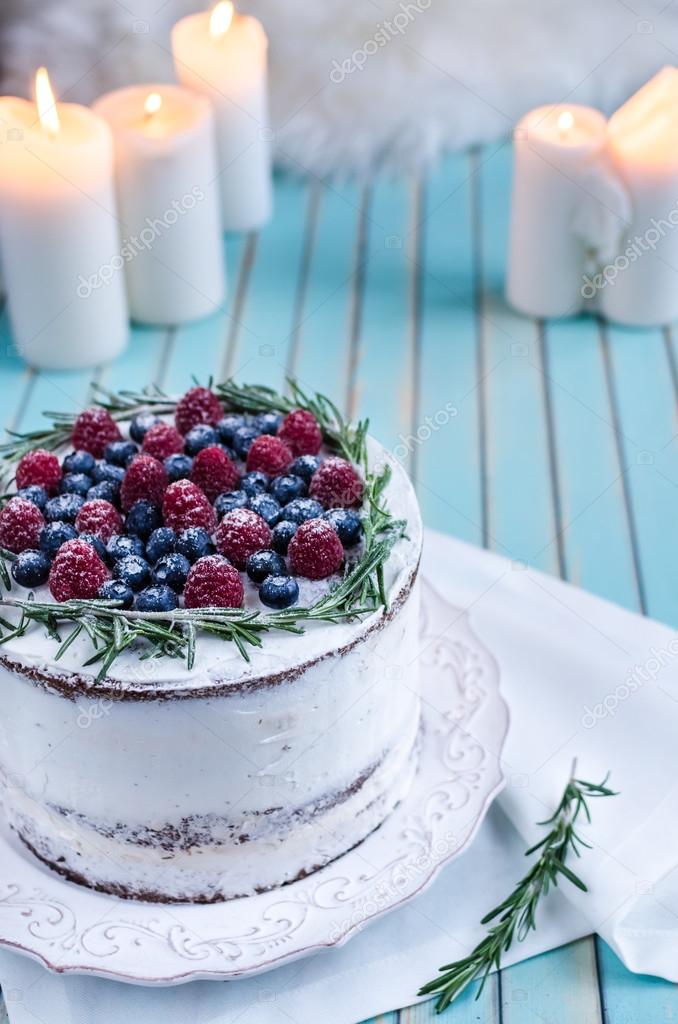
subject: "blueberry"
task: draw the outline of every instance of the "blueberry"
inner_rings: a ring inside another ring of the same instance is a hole
[[[159,559],[152,570],[153,583],[167,585],[177,592],[182,592],[185,586],[190,567],[190,561],[183,555],[175,552],[164,556]]]
[[[141,445],[145,435],[152,425],[160,421],[153,413],[140,413],[132,419],[129,431],[131,439]]]
[[[80,509],[86,500],[81,496],[76,494],[64,494],[50,499],[47,503],[44,510],[44,516],[48,522],[74,522]]]
[[[176,594],[169,586],[162,584],[158,584],[147,587],[138,594],[135,603],[135,607],[137,611],[146,612],[167,612],[175,610],[178,606],[178,599]]]
[[[298,523],[287,520],[284,520],[275,525],[272,532],[272,543],[275,550],[281,554],[286,554],[291,539],[298,527]]]
[[[105,562],[107,558],[107,553],[106,548],[102,540],[94,534],[86,532],[79,534],[79,539],[93,547],[100,558]]]
[[[40,548],[48,557],[53,558],[61,546],[68,541],[74,539],[78,536],[76,529],[72,524],[60,521],[58,522],[50,522],[41,530],[39,540]]]
[[[323,514],[322,518],[328,521],[335,530],[344,547],[349,547],[354,545],[359,541],[363,531],[362,524],[359,516],[353,511],[342,508],[335,508],[327,511]]]
[[[246,425],[238,428],[233,435],[232,446],[236,454],[239,458],[244,459],[253,441],[260,433],[256,427]]]
[[[107,580],[100,588],[98,594],[98,598],[105,600],[113,600],[121,602],[120,606],[124,609],[129,609],[133,606],[134,596],[133,590],[120,580]]]
[[[220,520],[226,513],[238,508],[242,508],[247,507],[249,499],[247,493],[243,490],[235,490],[237,491],[225,492],[218,496],[214,504],[215,511]]]
[[[275,609],[284,609],[295,603],[299,596],[299,586],[295,579],[289,576],[269,576],[262,584],[259,590],[259,597],[263,604]]]
[[[299,476],[308,483],[313,475],[319,467],[322,461],[319,456],[309,455],[304,455],[294,459],[289,468],[289,473],[295,475]]]
[[[183,531],[179,536],[176,543],[176,551],[183,555],[192,563],[196,561],[200,558],[214,553],[215,549],[209,534],[203,528],[197,527],[192,527]]]
[[[255,495],[264,493],[268,490],[270,479],[268,475],[261,471],[251,471],[243,476],[240,483],[240,489],[244,491],[250,497],[254,497]]]
[[[36,485],[30,485],[18,490],[17,495],[29,501],[43,512],[48,500],[48,493],[42,486]]]
[[[148,583],[150,576],[150,568],[147,562],[141,556],[129,554],[116,561],[113,568],[114,577],[127,585],[135,592],[140,590]]]
[[[108,463],[121,467],[127,467],[136,454],[139,452],[139,446],[132,441],[115,441],[107,444],[104,451],[104,460]]]
[[[276,435],[283,419],[282,414],[274,412],[265,412],[257,415],[254,419],[253,424],[261,434],[265,434]]]
[[[173,553],[175,549],[177,538],[174,530],[168,527],[160,527],[152,532],[146,544],[146,558],[153,564],[166,555]]]
[[[278,501],[271,494],[258,494],[248,500],[248,508],[259,515],[271,527],[275,525],[280,519],[282,510]]]
[[[248,556],[246,564],[246,570],[249,577],[254,583],[262,583],[268,576],[286,576],[288,573],[285,561],[282,555],[272,550],[260,550]]]
[[[28,588],[38,586],[44,583],[48,578],[50,569],[50,559],[43,551],[31,550],[25,550],[18,555],[11,568],[13,578],[20,586]]]
[[[128,533],[139,537],[144,541],[148,539],[153,531],[162,525],[162,516],[159,508],[147,499],[139,499],[132,506],[127,514],[125,525]]]
[[[232,444],[235,432],[239,428],[247,425],[247,421],[245,416],[238,414],[227,414],[217,423],[216,428],[220,441],[228,445]]]
[[[189,431],[185,436],[185,452],[190,456],[194,456],[201,450],[207,447],[218,444],[219,439],[218,434],[214,428],[206,424],[198,424]]]
[[[95,457],[88,452],[83,450],[77,450],[65,457],[62,464],[64,473],[83,473],[91,476],[94,470],[96,463]]]
[[[302,477],[293,475],[283,475],[273,479],[270,488],[271,494],[279,501],[282,506],[297,498],[305,496],[307,492],[307,485]]]
[[[323,506],[318,502],[310,498],[298,498],[290,502],[285,508],[284,515],[286,519],[300,524],[307,520],[321,517],[324,511]]]
[[[108,462],[100,461],[95,466],[91,474],[95,484],[107,481],[115,485],[121,485],[125,472],[124,468],[120,466],[116,466]]]
[[[109,481],[102,481],[89,489],[86,496],[88,501],[97,499],[108,500],[111,504],[119,506],[120,485]]]
[[[193,461],[190,456],[182,454],[174,454],[164,459],[164,466],[169,478],[170,482],[176,482],[177,480],[189,478],[192,469]]]
[[[116,562],[128,556],[136,556],[144,558],[145,550],[143,542],[138,536],[114,535],[108,542],[106,549],[109,561]]]
[[[86,497],[90,489],[93,485],[93,481],[90,476],[82,473],[69,473],[64,475],[60,483],[60,492],[63,494],[71,493]]]

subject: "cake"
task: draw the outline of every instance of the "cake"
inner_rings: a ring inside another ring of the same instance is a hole
[[[327,401],[293,392],[294,405],[264,390],[227,383],[211,391],[195,388],[178,403],[152,392],[109,400],[109,407],[56,424],[39,439],[19,439],[6,446],[15,480],[0,513],[0,541],[9,590],[0,609],[0,670],[3,704],[0,726],[0,777],[5,821],[34,856],[73,882],[125,898],[165,902],[212,902],[248,896],[303,878],[355,847],[382,823],[406,794],[417,768],[419,692],[415,659],[419,619],[417,576],[423,534],[416,498],[404,470],[361,426],[349,428]],[[185,559],[154,557],[169,547]],[[209,447],[225,454],[204,458],[197,456]]]

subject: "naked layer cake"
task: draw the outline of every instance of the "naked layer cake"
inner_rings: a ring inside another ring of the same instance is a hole
[[[367,432],[366,424],[347,425],[328,400],[292,389],[291,398],[228,382],[212,389],[194,387],[177,402],[155,391],[102,397],[100,405],[4,447],[8,460],[0,522],[0,564],[4,579],[0,632],[0,770],[4,816],[31,853],[72,881],[122,897],[169,902],[209,902],[251,895],[304,877],[358,844],[383,822],[406,793],[416,770],[419,706],[415,653],[419,618],[417,574],[423,535],[416,498],[405,472]]]

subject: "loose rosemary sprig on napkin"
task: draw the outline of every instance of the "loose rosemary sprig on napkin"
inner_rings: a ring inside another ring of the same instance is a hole
[[[439,968],[441,975],[420,988],[419,995],[439,994],[435,1007],[438,1014],[444,1011],[473,980],[481,979],[476,999],[480,995],[490,972],[500,967],[502,954],[509,950],[514,940],[521,942],[530,931],[536,929],[536,911],[541,900],[559,881],[560,876],[583,891],[587,891],[586,884],[565,864],[569,854],[581,855],[581,847],[591,848],[577,833],[575,826],[580,815],[591,821],[587,799],[617,795],[606,785],[609,775],[598,785],[575,778],[573,772],[554,814],[538,825],[551,827],[546,836],[538,843],[526,851],[526,857],[541,851],[536,861],[507,898],[481,920],[482,925],[496,922],[468,956]]]

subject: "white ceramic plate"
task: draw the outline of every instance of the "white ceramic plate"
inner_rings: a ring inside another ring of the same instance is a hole
[[[11,835],[0,834],[0,944],[34,957],[50,970],[63,973],[85,973],[139,984],[170,985],[200,979],[224,980],[261,972],[324,948],[343,944],[368,923],[414,897],[431,883],[441,869],[470,844],[491,802],[503,786],[500,757],[508,725],[508,711],[500,694],[498,671],[493,658],[472,633],[465,617],[425,584],[420,652],[423,704],[421,765],[409,796],[377,831],[352,851],[310,877],[269,893],[215,905],[161,905],[119,900],[67,882],[33,859]]]

